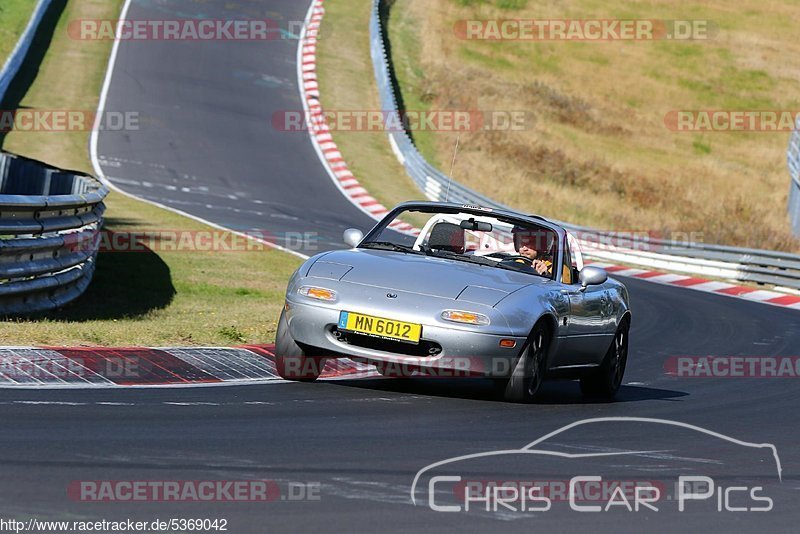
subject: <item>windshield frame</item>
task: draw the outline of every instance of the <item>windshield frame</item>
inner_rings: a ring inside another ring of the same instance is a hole
[[[536,276],[561,283],[563,262],[563,245],[568,237],[565,229],[543,218],[536,216],[529,216],[504,210],[471,205],[464,205],[452,203],[424,202],[420,201],[402,203],[394,208],[371,230],[364,237],[357,248],[363,248],[362,245],[373,241],[380,241],[379,237],[400,214],[407,211],[415,211],[434,215],[440,213],[453,215],[463,213],[480,216],[496,217],[510,223],[524,225],[535,225],[554,232],[556,236],[556,251],[553,264],[553,277]]]

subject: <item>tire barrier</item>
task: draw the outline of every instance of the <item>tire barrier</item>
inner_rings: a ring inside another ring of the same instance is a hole
[[[91,176],[54,168],[40,162],[6,153],[0,153],[0,316],[25,315],[56,309],[74,300],[84,292],[93,275],[105,207],[103,201],[108,192],[107,188]]]

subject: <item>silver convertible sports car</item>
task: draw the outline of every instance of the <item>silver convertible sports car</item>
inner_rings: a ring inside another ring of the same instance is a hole
[[[479,207],[427,202],[412,202],[399,205],[365,236],[358,230],[346,230],[344,239],[353,249],[323,253],[307,260],[289,280],[285,306],[279,321],[276,345],[276,364],[279,375],[288,380],[310,381],[318,378],[327,359],[344,358],[375,365],[383,375],[483,376],[494,380],[506,400],[523,403],[534,400],[544,378],[579,379],[584,395],[613,397],[619,389],[626,366],[631,315],[627,289],[601,269],[584,265],[577,241],[562,227],[539,217]]]

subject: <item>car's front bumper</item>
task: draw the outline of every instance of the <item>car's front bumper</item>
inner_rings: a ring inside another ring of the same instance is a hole
[[[525,338],[489,333],[472,332],[462,328],[449,328],[436,324],[423,324],[422,341],[441,346],[439,354],[421,356],[402,353],[403,345],[397,344],[398,351],[377,350],[373,348],[346,343],[336,336],[340,310],[335,307],[331,307],[308,304],[292,300],[288,304],[286,315],[291,336],[295,341],[313,348],[321,355],[335,357],[348,357],[409,368],[418,368],[433,374],[440,374],[444,376],[488,376],[501,377],[508,376],[525,342]],[[516,343],[513,348],[502,348],[499,341],[503,339],[513,339]]]

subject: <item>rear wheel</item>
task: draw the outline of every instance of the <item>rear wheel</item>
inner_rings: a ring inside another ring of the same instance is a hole
[[[527,346],[521,355],[505,386],[504,393],[504,399],[509,402],[524,403],[529,403],[534,401],[542,383],[546,366],[547,354],[549,346],[549,339],[545,328],[541,323],[534,327]]]
[[[580,378],[581,392],[586,396],[612,399],[616,394],[621,386],[627,362],[629,324],[625,322],[620,325],[601,365],[597,370]]]
[[[286,380],[305,382],[313,382],[319,378],[325,363],[324,358],[309,356],[295,341],[290,334],[284,310],[282,311],[279,321],[275,347],[276,369],[279,376]]]

